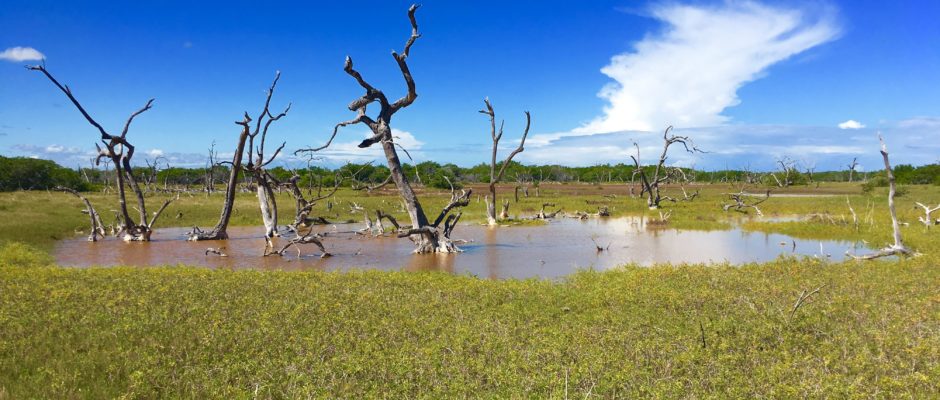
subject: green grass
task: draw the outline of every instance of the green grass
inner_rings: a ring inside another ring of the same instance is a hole
[[[577,274],[561,284],[542,281],[492,281],[434,273],[325,273],[222,271],[179,267],[87,269],[5,267],[0,272],[0,385],[11,397],[96,398],[116,397],[261,398],[335,397],[566,397],[582,398],[588,393],[604,397],[724,398],[923,397],[940,392],[940,271],[926,258],[906,262],[826,265],[812,261],[783,260],[765,265],[628,268],[614,272]],[[823,286],[819,292],[790,314],[801,291]]]
[[[559,282],[535,280],[496,281],[439,273],[230,271],[183,267],[70,269],[53,266],[47,252],[56,241],[88,227],[78,199],[58,192],[0,192],[0,398],[129,398],[468,397],[561,398],[610,397],[633,398],[794,398],[931,397],[940,391],[940,255],[936,251],[940,229],[929,231],[917,223],[913,201],[940,202],[940,187],[910,187],[898,204],[906,243],[925,255],[902,261],[826,263],[810,259],[782,259],[767,264],[634,267],[604,272],[581,272]],[[834,197],[800,198],[773,197],[761,206],[768,218],[827,213],[834,219],[798,220],[753,219],[719,209],[728,186],[707,186],[695,202],[666,203],[671,227],[682,229],[723,229],[741,222],[745,229],[784,233],[800,237],[864,239],[877,248],[891,239],[882,190],[866,196],[854,184],[790,190],[840,194]],[[606,204],[614,215],[660,216],[641,200],[624,195],[604,197],[623,188],[580,185],[544,186],[540,198],[530,197],[512,205],[510,214],[534,214],[543,202],[553,202],[568,211],[593,211]],[[169,208],[160,226],[213,225],[222,197],[184,197]],[[395,197],[342,191],[328,220],[362,219],[348,213],[347,201],[400,214]],[[239,195],[234,225],[260,224],[256,201],[251,194]],[[841,222],[847,195],[861,218],[867,217],[866,202],[875,204],[872,223],[863,223],[858,230]],[[464,222],[483,222],[484,204],[474,199],[465,210]],[[447,200],[446,193],[425,194],[426,208],[431,214]],[[113,195],[90,195],[101,213],[113,206]],[[793,312],[801,292],[822,289]],[[289,218],[293,205],[283,196],[281,211]]]

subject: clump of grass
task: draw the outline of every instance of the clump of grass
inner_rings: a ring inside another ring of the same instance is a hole
[[[44,266],[52,265],[54,261],[50,255],[42,250],[20,242],[8,242],[1,245],[0,250],[0,267],[21,267]]]

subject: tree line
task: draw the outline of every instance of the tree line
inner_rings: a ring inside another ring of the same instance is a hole
[[[100,189],[113,181],[113,170],[102,168],[67,168],[49,160],[20,157],[0,157],[0,191],[29,190],[47,190],[59,186],[81,191]],[[507,165],[504,182],[535,186],[541,182],[601,184],[606,183],[635,183],[636,166],[623,164],[605,164],[581,167],[554,165],[526,165],[511,160]],[[381,183],[389,177],[387,166],[368,163],[348,163],[336,168],[314,166],[291,169],[279,166],[267,171],[278,180],[287,180],[295,173],[301,177],[297,185],[303,187],[331,187],[335,185],[337,177],[341,177],[340,186],[358,188]],[[418,184],[431,188],[450,189],[451,183],[458,188],[463,185],[489,183],[490,164],[483,163],[469,167],[461,167],[451,163],[440,164],[431,160],[415,164],[404,164],[401,169]],[[221,184],[231,171],[227,165],[216,165],[210,168],[190,168],[166,166],[137,166],[132,171],[141,181],[155,188],[171,187],[203,190],[210,179],[215,184]],[[734,169],[711,171],[684,169],[692,182],[703,183],[741,182],[749,179],[768,185],[776,185],[773,179],[768,177],[769,172],[752,172]],[[898,184],[927,184],[940,185],[940,164],[917,166],[902,164],[892,168]],[[791,177],[791,185],[807,185],[816,182],[847,182],[851,170],[800,173]],[[855,178],[872,186],[885,186],[886,182],[883,170]]]

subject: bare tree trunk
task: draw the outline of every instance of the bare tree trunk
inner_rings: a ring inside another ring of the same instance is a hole
[[[497,173],[497,160],[498,146],[503,134],[504,121],[501,122],[497,132],[495,120],[495,112],[488,98],[484,99],[485,109],[478,112],[489,116],[491,129],[491,138],[493,143],[491,155],[490,171],[489,194],[486,203],[487,218],[489,226],[497,226],[497,219],[495,205],[497,201],[496,186],[501,180],[507,167],[515,155],[524,151],[524,144],[530,127],[531,119],[530,113],[526,110],[526,126],[518,147],[509,154],[502,164]],[[516,192],[516,198],[518,202],[518,192]]]
[[[458,194],[452,189],[452,199],[433,223],[429,221],[418,199],[402,169],[391,131],[390,122],[393,115],[400,110],[411,105],[417,97],[416,86],[407,63],[411,47],[420,36],[415,15],[418,5],[412,5],[407,13],[412,26],[412,32],[401,54],[393,51],[392,55],[398,65],[406,84],[408,91],[406,95],[391,104],[382,91],[370,85],[354,67],[351,57],[346,58],[344,69],[365,91],[364,95],[350,103],[349,109],[357,113],[355,118],[335,125],[332,135],[325,145],[315,148],[297,150],[296,154],[307,152],[316,152],[329,147],[341,127],[361,123],[367,125],[374,135],[358,144],[360,148],[366,148],[381,142],[392,179],[398,189],[405,209],[412,224],[410,229],[399,234],[400,237],[409,237],[416,245],[415,253],[442,252],[455,252],[460,251],[449,237],[461,214],[448,215],[453,208],[466,206],[469,202],[470,190]],[[367,105],[378,102],[380,109],[375,120],[366,114]]]
[[[509,218],[509,214],[508,212],[510,204],[508,199],[503,201],[502,207],[500,215],[500,219],[504,220]]]
[[[888,151],[883,139],[879,134],[879,139],[881,143],[881,151],[889,184],[888,201],[889,212],[892,220],[893,235],[894,243],[875,253],[862,256],[857,256],[850,254],[847,250],[846,255],[857,259],[870,260],[886,256],[897,255],[902,256],[913,255],[912,251],[904,246],[901,235],[899,222],[897,217],[894,199],[896,192],[896,188],[895,179],[889,159]]]
[[[236,148],[231,165],[230,176],[226,188],[225,199],[219,220],[215,226],[211,231],[204,232],[195,227],[189,235],[188,240],[192,241],[211,240],[224,240],[228,239],[227,228],[233,211],[236,191],[238,184],[238,177],[242,167],[242,163],[245,145],[249,134],[249,128],[250,118],[246,113],[244,120],[235,123],[242,126],[242,131],[239,136]]]

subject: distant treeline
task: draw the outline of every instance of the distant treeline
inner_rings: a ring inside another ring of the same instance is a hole
[[[60,166],[53,161],[20,157],[11,158],[0,156],[0,191],[29,190],[43,190],[61,186],[67,187],[77,190],[84,191],[91,188],[90,183],[84,179],[78,171]]]
[[[62,167],[51,161],[19,157],[9,158],[0,156],[0,190],[49,189],[59,185],[81,190],[114,184],[113,170],[106,167],[73,169]],[[745,182],[762,185],[775,186],[782,182],[789,185],[804,185],[819,182],[839,182],[850,181],[869,181],[869,185],[882,186],[885,172],[825,171],[821,172],[792,170],[786,171],[755,172],[742,170],[699,171],[685,168],[671,180],[700,183]],[[528,165],[512,162],[508,167],[503,181],[507,183],[534,184],[541,182],[622,183],[634,181],[634,166],[625,164],[572,167],[556,165]],[[333,186],[338,176],[343,186],[361,187],[374,186],[386,181],[389,175],[387,166],[364,164],[347,164],[335,169],[315,166],[293,170],[278,166],[267,170],[274,178],[285,181],[297,173],[300,187]],[[204,188],[210,180],[215,185],[225,184],[229,175],[229,168],[223,165],[212,168],[185,168],[164,166],[134,167],[133,172],[140,185],[155,188],[173,187]],[[428,161],[416,165],[404,164],[405,175],[418,184],[445,189],[452,183],[456,186],[489,182],[490,168],[486,163],[466,168],[451,164],[444,164]],[[893,168],[899,184],[940,184],[940,165],[933,164],[916,167],[902,164]],[[240,183],[249,178],[241,176]]]

